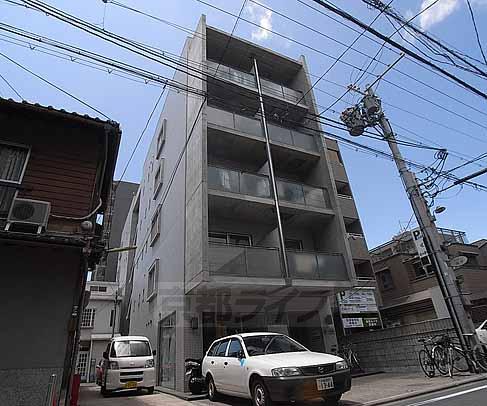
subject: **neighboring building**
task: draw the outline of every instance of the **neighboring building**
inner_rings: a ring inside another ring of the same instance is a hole
[[[121,237],[124,224],[127,218],[128,212],[134,196],[138,189],[139,185],[135,183],[120,181],[114,181],[113,186],[112,201],[111,210],[108,214],[110,227],[109,228],[109,248],[114,248],[121,247]],[[117,271],[118,257],[119,253],[109,253],[106,259],[106,263],[98,266],[92,277],[92,280],[113,282],[117,281]]]
[[[194,37],[187,39],[180,61],[190,60],[195,67],[206,66],[210,76],[207,82],[178,71],[174,80],[209,93],[208,99],[184,92],[169,93],[145,162],[140,189],[132,204],[122,237],[122,245],[137,244],[136,253],[123,253],[119,258],[120,275],[126,275],[125,298],[122,311],[129,320],[121,331],[148,336],[157,350],[158,384],[172,389],[185,390],[184,358],[199,357],[215,338],[238,331],[267,330],[285,332],[312,349],[320,351],[336,351],[337,345],[333,314],[337,293],[355,287],[357,276],[371,278],[373,274],[357,211],[336,142],[329,140],[325,143],[319,124],[311,118],[317,111],[304,57],[294,60],[206,25],[203,15]],[[279,247],[278,226],[265,141],[258,115],[259,106],[251,57],[258,60],[262,82],[285,240],[285,253]],[[281,255],[286,256],[289,267],[287,275]],[[279,114],[284,112],[286,121],[279,120]]]
[[[118,282],[90,281],[86,285],[86,291],[89,292],[89,301],[83,311],[81,319],[79,348],[77,364],[77,373],[81,375],[82,382],[95,382],[95,368],[99,361],[103,359],[102,354],[106,349],[108,343],[113,336],[119,336],[120,305],[121,299],[116,293],[118,288]]]
[[[399,234],[390,241],[371,250],[374,271],[382,302],[381,312],[384,324],[388,326],[395,326],[439,318],[450,317],[436,278],[434,265],[423,265],[420,259],[410,231]],[[444,248],[448,254],[450,259],[460,256],[464,256],[468,259],[466,264],[454,270],[460,284],[467,309],[471,310],[473,321],[478,322],[485,319],[485,309],[482,314],[482,308],[487,302],[487,255],[481,251],[482,244],[469,244],[465,233],[461,231],[439,228]]]
[[[118,273],[120,284],[122,301],[120,317],[120,329],[121,335],[128,335],[130,326],[131,303],[131,299],[133,284],[135,250],[119,252],[118,263]],[[137,245],[137,234],[139,217],[140,199],[140,187],[132,200],[122,232],[120,243],[122,247],[133,246]]]
[[[0,295],[3,304],[0,367],[1,386],[0,405],[40,405],[44,402],[51,374],[57,375],[56,393],[59,398],[61,384],[65,389],[71,373],[78,336],[79,307],[83,305],[85,283],[89,269],[93,269],[103,252],[103,225],[96,224],[96,218],[107,210],[120,137],[118,124],[42,106],[0,99],[0,253],[2,272]]]

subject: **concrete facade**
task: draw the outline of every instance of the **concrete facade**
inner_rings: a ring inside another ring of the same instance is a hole
[[[373,265],[382,303],[381,312],[385,325],[389,327],[419,322],[439,318],[448,317],[446,306],[439,287],[433,265],[422,266],[409,230],[397,236],[393,240],[371,250]],[[487,271],[487,258],[476,243],[469,244],[465,232],[441,228],[439,229],[443,242],[443,246],[450,259],[460,256],[467,257],[467,263],[454,269],[467,308],[470,312],[475,323],[485,320],[485,311],[481,311],[487,302],[487,279],[484,275]]]
[[[102,354],[105,350],[112,336],[120,336],[120,330],[121,296],[116,294],[118,287],[118,282],[88,281],[86,288],[90,298],[85,308],[80,329],[80,348],[78,354],[77,367],[77,371],[81,376],[82,382],[95,382],[95,367],[102,358]]]
[[[317,111],[304,57],[294,60],[208,26],[203,15],[198,25],[195,36],[187,39],[180,60],[190,62],[189,73],[176,72],[174,79],[208,94],[208,98],[184,92],[169,91],[157,128],[146,158],[139,191],[133,201],[122,234],[122,244],[137,242],[136,253],[122,253],[119,257],[119,273],[126,276],[122,323],[129,333],[147,336],[157,350],[158,384],[172,389],[185,390],[184,358],[201,356],[214,338],[239,331],[271,330],[287,333],[312,349],[330,352],[338,350],[333,312],[337,292],[357,286],[357,274],[371,279],[371,266],[360,266],[368,261],[367,249],[348,182],[335,180],[335,175],[347,177],[342,163],[337,164],[331,156],[339,154],[338,145],[326,142],[319,124],[311,118]],[[289,275],[282,264],[274,202],[271,193],[269,163],[258,113],[259,109],[250,55],[257,59],[261,76],[284,232]],[[348,193],[346,201],[339,196],[340,187]],[[348,236],[354,232],[357,242],[350,245]],[[205,77],[194,67],[205,69]],[[286,110],[286,117],[278,118]]]

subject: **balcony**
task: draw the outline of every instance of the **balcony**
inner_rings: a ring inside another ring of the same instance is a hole
[[[211,95],[223,100],[231,100],[235,103],[240,102],[255,114],[259,109],[259,102],[257,96],[257,88],[254,75],[250,73],[241,71],[231,67],[208,60],[207,59],[208,75],[208,90]],[[261,78],[261,83],[264,100],[266,104],[266,111],[269,115],[280,114],[284,111],[289,110],[289,119],[296,121],[300,121],[304,116],[308,110],[305,99],[301,99],[304,93],[273,82]],[[288,109],[291,104],[293,109]]]
[[[264,137],[260,120],[236,114],[212,107],[207,107],[207,115],[208,123],[215,128],[223,127],[230,131],[252,136],[264,140]],[[296,147],[303,150],[313,152],[318,152],[318,148],[313,136],[269,123],[268,125],[269,135],[271,142],[283,144]]]
[[[338,199],[342,214],[343,217],[349,219],[358,219],[358,213],[353,198],[350,196],[338,194]]]
[[[270,180],[267,175],[257,174],[217,167],[208,166],[208,188],[219,191],[249,196],[261,199],[272,199],[272,190],[270,184]],[[286,202],[295,205],[305,206],[310,208],[325,209],[331,209],[331,207],[327,190],[323,188],[318,188],[302,184],[277,179],[277,185],[278,195],[281,202]]]
[[[348,233],[348,239],[353,259],[368,260],[370,257],[367,247],[365,239],[363,235],[364,234]]]
[[[237,277],[251,277],[255,278],[280,279],[284,278],[284,273],[281,264],[280,252],[278,248],[254,247],[209,243],[209,265],[210,275],[214,276]],[[313,280],[333,282],[343,282],[349,279],[344,259],[341,254],[330,254],[310,252],[287,251],[287,259],[291,278],[297,280]]]
[[[349,184],[349,181],[344,165],[339,162],[331,161],[333,162],[330,162],[334,178],[336,182]]]
[[[280,256],[279,249],[275,248],[255,247],[250,247],[209,243],[209,270],[211,275],[215,275],[239,277],[281,278],[283,277],[280,261]]]
[[[338,281],[346,281],[349,279],[344,259],[341,254],[330,254],[311,252],[293,251],[287,250],[287,257],[290,274],[292,278],[298,279],[315,280]]]

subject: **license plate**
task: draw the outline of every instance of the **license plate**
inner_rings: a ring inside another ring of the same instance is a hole
[[[129,389],[136,388],[137,386],[137,382],[133,381],[128,381],[130,382],[125,383],[124,388]]]
[[[316,379],[317,389],[320,391],[331,389],[335,388],[334,387],[333,377],[326,377],[324,378],[322,378]]]

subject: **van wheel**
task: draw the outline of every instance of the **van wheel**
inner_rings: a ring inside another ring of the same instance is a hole
[[[324,397],[323,399],[325,403],[326,406],[337,406],[339,401],[340,401],[342,395],[340,394],[338,395],[337,395],[329,397]]]
[[[106,385],[101,385],[101,387],[100,392],[103,397],[107,397],[108,396],[110,392],[106,389]]]
[[[270,397],[267,389],[261,379],[257,379],[253,381],[252,390],[252,406],[272,406],[272,401]]]
[[[210,401],[216,401],[218,398],[218,394],[213,378],[210,376],[209,375],[208,382],[208,397]]]
[[[150,387],[148,387],[147,390],[149,395],[154,393],[154,386]]]

